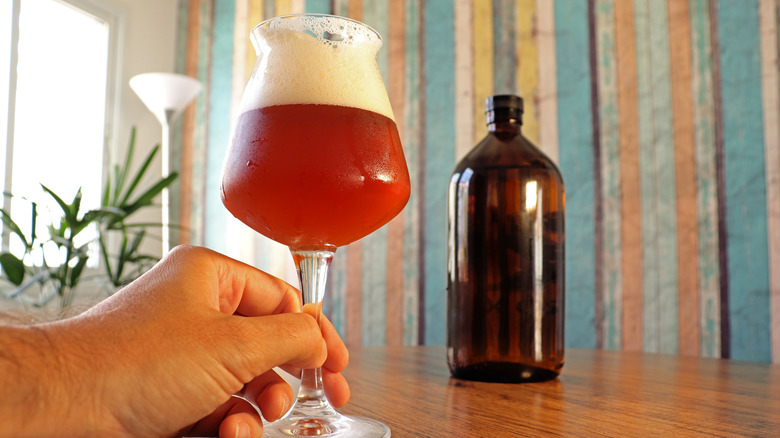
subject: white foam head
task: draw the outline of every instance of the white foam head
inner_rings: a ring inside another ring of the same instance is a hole
[[[273,18],[255,27],[250,34],[258,57],[252,74],[245,90],[241,105],[242,112],[267,106],[291,104],[324,104],[354,107],[376,112],[394,120],[393,114],[382,77],[376,62],[376,55],[382,44],[381,37],[371,28],[361,23],[342,17],[322,15],[299,15]]]

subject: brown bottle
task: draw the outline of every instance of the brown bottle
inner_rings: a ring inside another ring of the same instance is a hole
[[[453,376],[461,379],[499,382],[521,382],[553,379],[559,374],[564,362],[564,184],[555,164],[521,134],[523,103],[521,98],[513,95],[498,95],[486,99],[486,110],[489,133],[456,167],[451,177],[448,192],[448,328],[447,347],[448,363]]]

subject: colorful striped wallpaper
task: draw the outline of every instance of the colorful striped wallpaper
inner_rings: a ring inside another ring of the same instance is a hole
[[[255,58],[247,36],[253,24],[271,16],[300,12],[336,13],[367,22],[386,38],[378,59],[399,125],[412,178],[413,196],[402,214],[378,232],[337,252],[326,297],[326,311],[349,345],[445,344],[445,192],[452,167],[485,134],[483,100],[493,93],[517,93],[525,98],[524,133],[559,164],[567,187],[566,346],[571,347],[640,350],[780,363],[780,105],[778,76],[779,0],[180,0],[178,70],[203,80],[206,90],[182,118],[174,160],[181,164],[181,191],[176,200],[182,230],[178,239],[218,249],[290,280],[290,260],[285,249],[239,225],[222,207],[218,192],[220,170],[240,94]]]

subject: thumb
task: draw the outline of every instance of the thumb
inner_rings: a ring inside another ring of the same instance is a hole
[[[287,365],[299,368],[317,368],[323,364],[327,356],[327,346],[316,321],[312,316],[304,313],[284,313],[259,317],[225,316],[230,322],[222,325],[222,330],[227,331],[222,338],[229,340],[216,348],[220,349],[222,363],[237,377],[245,383],[277,366]]]

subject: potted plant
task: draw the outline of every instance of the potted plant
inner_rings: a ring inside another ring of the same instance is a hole
[[[145,174],[159,150],[159,144],[152,149],[134,174],[130,172],[135,146],[135,129],[133,127],[124,163],[115,166],[109,174],[104,189],[100,208],[85,211],[81,208],[82,190],[78,190],[72,201],[66,202],[63,197],[41,184],[42,190],[55,201],[60,210],[54,220],[47,224],[47,233],[40,233],[38,225],[43,218],[38,203],[29,200],[31,225],[26,233],[6,210],[0,210],[0,216],[11,237],[21,241],[22,250],[15,254],[9,251],[0,252],[1,280],[6,286],[8,297],[19,300],[35,307],[43,307],[56,297],[62,310],[71,305],[85,270],[93,244],[97,243],[100,260],[99,273],[95,279],[112,291],[135,279],[157,262],[159,258],[141,252],[141,245],[149,228],[161,227],[160,223],[132,223],[132,218],[138,211],[153,205],[154,199],[178,177],[177,172],[159,179],[145,189],[141,188]],[[83,241],[84,231],[90,228],[96,230],[97,237]]]

